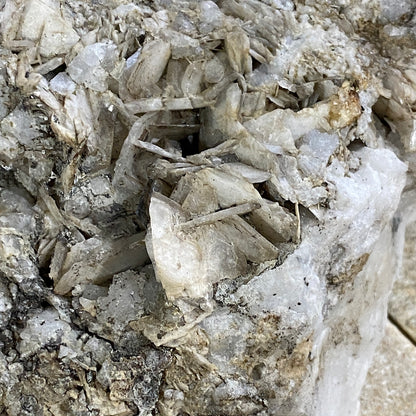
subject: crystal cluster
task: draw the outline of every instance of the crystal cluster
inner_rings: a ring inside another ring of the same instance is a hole
[[[42,0],[5,0],[0,16],[0,412],[13,416],[128,415],[285,415],[289,416],[358,415],[360,391],[386,321],[387,300],[400,258],[406,212],[411,211],[416,130],[415,8],[411,0],[358,2],[354,1],[229,0],[217,1],[176,0],[155,2],[112,0],[97,2]],[[404,188],[404,198],[394,218]]]

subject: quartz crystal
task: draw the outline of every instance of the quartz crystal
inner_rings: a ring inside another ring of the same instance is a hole
[[[411,0],[331,1],[190,0],[152,1],[4,0],[0,18],[0,414],[15,416],[117,415],[204,416],[359,416],[360,394],[387,321],[388,298],[394,281],[400,274],[406,225],[415,220],[416,80],[416,6]]]

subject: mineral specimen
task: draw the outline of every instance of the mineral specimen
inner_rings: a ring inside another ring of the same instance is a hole
[[[388,296],[400,266],[405,228],[414,209],[416,121],[416,7],[410,0],[357,2],[351,1],[232,0],[112,1],[4,0],[0,16],[0,414],[15,416],[111,415],[212,416],[274,415],[299,416],[359,415],[359,394],[386,323]]]

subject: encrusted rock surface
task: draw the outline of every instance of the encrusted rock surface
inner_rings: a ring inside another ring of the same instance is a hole
[[[13,416],[114,415],[210,416],[233,415],[337,416],[358,415],[361,389],[386,323],[388,296],[400,271],[406,225],[414,219],[416,127],[416,10],[412,0],[331,1],[247,0],[199,1],[192,0],[152,1],[3,0],[0,19],[0,414]]]

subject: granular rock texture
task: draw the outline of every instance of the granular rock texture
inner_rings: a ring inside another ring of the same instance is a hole
[[[331,1],[247,0],[199,1],[194,0],[150,1],[106,0],[98,2],[43,0],[2,0],[0,18],[0,414],[15,416],[107,415],[218,416],[268,415],[305,416],[358,415],[360,391],[386,322],[388,296],[400,266],[405,228],[413,213],[416,83],[416,10],[412,0]]]

